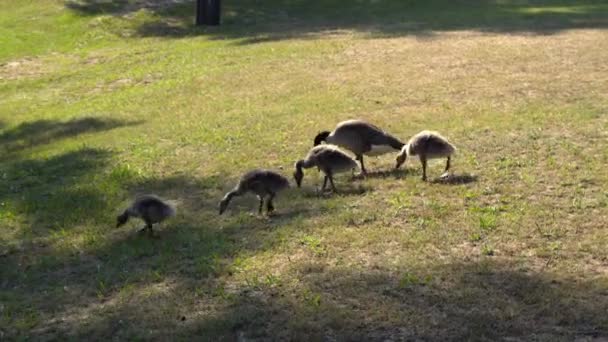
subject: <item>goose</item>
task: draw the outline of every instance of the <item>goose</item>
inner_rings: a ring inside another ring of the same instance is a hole
[[[146,226],[139,231],[148,230],[150,234],[154,234],[152,228],[153,224],[159,223],[176,214],[176,209],[174,204],[164,200],[153,194],[137,196],[133,203],[121,214],[117,216],[117,222],[116,226],[117,228],[123,225],[128,221],[130,217],[136,217],[141,219],[145,222]]]
[[[258,213],[261,215],[265,198],[268,197],[267,204],[267,211],[269,214],[274,211],[273,200],[277,193],[284,189],[289,187],[289,181],[283,176],[271,170],[255,169],[244,174],[240,179],[237,185],[231,191],[227,193],[220,202],[219,209],[220,216],[224,213],[233,197],[243,195],[248,192],[254,193],[259,198],[259,204]]]
[[[329,180],[333,191],[337,193],[332,176],[337,173],[346,172],[357,168],[357,163],[351,157],[334,145],[326,144],[313,147],[309,152],[305,158],[296,162],[295,167],[294,177],[298,187],[301,187],[301,183],[304,175],[302,168],[311,168],[315,166],[325,174],[323,185],[321,191],[324,191]]]
[[[418,155],[423,168],[422,180],[426,181],[427,179],[426,173],[427,161],[428,159],[447,158],[445,170],[441,177],[447,176],[450,166],[451,155],[455,153],[456,149],[447,139],[437,132],[433,131],[424,130],[413,136],[403,148],[396,158],[396,168],[399,168],[406,160],[408,156]]]
[[[314,146],[318,146],[322,142],[339,146],[352,151],[355,155],[361,166],[361,171],[363,175],[367,175],[363,160],[363,155],[372,156],[376,156],[391,152],[399,152],[404,145],[400,140],[375,126],[362,120],[348,120],[339,123],[332,132],[324,131],[318,133],[314,140]]]

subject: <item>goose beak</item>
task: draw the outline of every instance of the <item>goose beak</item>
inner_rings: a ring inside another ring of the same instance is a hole
[[[224,200],[223,199],[220,203],[219,208],[219,215],[222,215],[224,213],[228,206],[228,201]]]
[[[129,217],[125,214],[120,214],[122,215],[118,215],[116,219],[116,228],[118,228],[123,225],[127,222]]]
[[[406,160],[407,157],[404,155],[398,155],[396,158],[396,164],[395,169],[399,169],[403,164]]]

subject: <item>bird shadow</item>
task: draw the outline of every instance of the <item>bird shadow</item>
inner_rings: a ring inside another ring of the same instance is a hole
[[[479,176],[466,173],[462,174],[451,174],[446,177],[438,177],[431,180],[430,183],[434,184],[455,185],[467,184],[477,182]]]
[[[125,121],[104,117],[85,117],[66,121],[41,120],[23,123],[18,126],[5,131],[0,136],[0,144],[5,152],[13,152],[40,145],[54,142],[58,140],[65,139],[83,134],[105,131],[127,126],[131,126],[141,124],[141,121]]]
[[[437,32],[456,31],[469,31],[549,35],[568,29],[585,28],[606,28],[608,24],[605,19],[605,8],[600,1],[588,0],[575,2],[559,0],[481,1],[474,2],[438,0],[434,1],[409,1],[389,0],[372,2],[328,0],[314,2],[275,0],[260,1],[242,0],[227,1],[222,10],[222,26],[215,28],[195,27],[192,18],[195,8],[195,1],[165,0],[65,0],[65,7],[78,15],[85,16],[110,15],[123,17],[142,10],[153,13],[155,20],[145,20],[136,27],[136,36],[175,38],[204,35],[214,39],[239,39],[238,44],[253,44],[292,39],[310,39],[332,31],[357,31],[366,33],[371,38],[414,36],[426,39],[434,37]]]
[[[315,207],[310,207],[306,208],[302,208],[289,210],[289,209],[278,210],[269,215],[267,214],[262,217],[270,222],[278,221],[279,222],[283,222],[287,220],[291,220],[300,217],[304,217],[317,215],[320,211],[320,209]]]
[[[355,175],[351,178],[352,181],[356,181],[368,179],[384,179],[389,178],[402,179],[406,177],[410,172],[406,169],[396,169],[392,169],[375,171],[371,172],[368,172],[366,176],[361,174]]]
[[[316,309],[311,311],[309,302],[294,300],[288,295],[277,295],[276,288],[241,287],[232,304],[215,316],[206,316],[187,328],[195,335],[210,331],[228,331],[243,338],[253,336],[263,340],[276,338],[278,333],[281,340],[325,340],[318,330],[331,329],[335,340],[424,340],[428,341],[467,340],[524,340],[530,336],[543,336],[542,340],[591,340],[606,335],[607,329],[603,315],[608,301],[606,294],[599,290],[597,281],[568,278],[560,279],[549,273],[520,270],[509,262],[454,262],[427,268],[411,267],[407,270],[388,271],[381,266],[376,269],[353,270],[346,267],[324,267],[323,272],[315,272],[315,263],[294,263],[291,269],[299,274],[304,288],[324,299],[314,304]],[[312,329],[307,325],[295,326],[285,331],[289,318],[301,314],[303,320],[323,322],[323,329]],[[425,274],[425,280],[419,279],[416,274]],[[349,310],[349,315],[336,314]],[[408,331],[401,327],[408,322]],[[512,315],[514,309],[521,314]]]
[[[316,188],[314,192],[312,189],[307,189],[303,190],[302,195],[305,198],[314,198],[327,199],[332,198],[338,196],[344,197],[345,196],[353,196],[362,195],[369,192],[373,190],[373,188],[359,184],[358,186],[347,186],[337,187],[337,192],[335,192],[328,190],[321,192],[319,188]]]

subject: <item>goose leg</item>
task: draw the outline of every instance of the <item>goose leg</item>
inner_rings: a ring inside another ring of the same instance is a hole
[[[337,190],[334,184],[333,177],[332,173],[331,175],[330,173],[329,178],[328,176],[332,189],[332,191],[335,193],[337,193]]]
[[[362,175],[365,176],[367,175],[367,172],[365,168],[363,159],[363,155],[357,155],[356,158],[360,163]]]
[[[147,220],[144,220],[145,224],[143,227],[138,230],[138,233],[142,233],[146,232],[149,228],[149,224]]]
[[[447,157],[446,165],[444,173],[440,176],[440,179],[446,180],[449,176],[450,160],[450,156]]]
[[[323,187],[322,185],[321,192],[323,193],[325,189],[327,184],[328,178],[327,173],[324,178]]]
[[[425,181],[427,180],[426,170],[427,166],[427,161],[426,156],[421,154],[420,157],[420,159],[422,166],[423,171],[422,180]]]
[[[145,221],[145,225],[137,232],[142,233],[146,231],[151,232],[152,230],[152,223],[147,220],[143,220]]]
[[[148,231],[149,236],[152,237],[158,237],[154,235],[153,226],[154,225],[150,222],[146,222],[146,227]]]
[[[259,203],[258,214],[261,214],[262,212],[263,207],[264,203],[264,197],[259,195],[258,194]]]
[[[269,214],[273,212],[275,208],[272,202],[275,196],[275,193],[271,193],[267,201],[267,213]]]

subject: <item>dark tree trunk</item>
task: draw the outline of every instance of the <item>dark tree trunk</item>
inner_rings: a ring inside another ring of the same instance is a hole
[[[197,0],[196,15],[196,25],[220,25],[220,14],[221,0]]]

